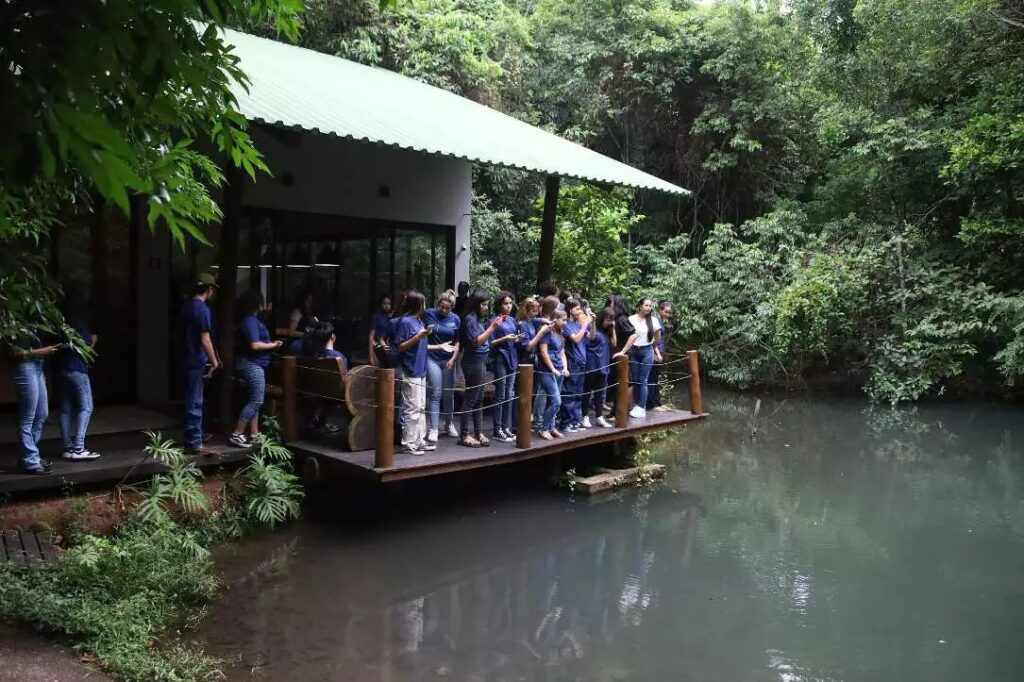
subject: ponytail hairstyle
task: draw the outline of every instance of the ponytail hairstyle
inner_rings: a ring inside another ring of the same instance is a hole
[[[425,307],[425,296],[421,293],[417,291],[410,291],[405,294],[403,300],[400,315],[402,317],[408,316],[415,317],[419,317]]]

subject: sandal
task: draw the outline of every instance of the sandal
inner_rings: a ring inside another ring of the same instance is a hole
[[[476,439],[480,446],[487,447],[491,445],[491,441],[482,434],[477,434]]]
[[[476,448],[481,447],[480,443],[477,439],[472,436],[467,435],[459,440],[458,444],[462,446]]]

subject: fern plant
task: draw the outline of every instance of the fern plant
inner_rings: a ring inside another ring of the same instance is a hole
[[[143,523],[156,524],[173,520],[172,510],[179,510],[189,515],[193,515],[210,510],[210,500],[202,490],[201,483],[203,474],[195,462],[186,457],[182,449],[175,446],[172,441],[164,439],[160,433],[146,432],[149,442],[144,451],[167,466],[167,471],[154,475],[147,486],[142,488],[133,488],[142,496],[135,513]]]

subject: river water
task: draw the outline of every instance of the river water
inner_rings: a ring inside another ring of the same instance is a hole
[[[654,445],[656,459],[670,466],[665,482],[589,500],[550,488],[536,467],[451,485],[410,487],[374,499],[340,490],[298,524],[238,547],[224,560],[228,587],[206,622],[201,637],[210,652],[232,658],[231,679],[415,682],[774,680],[1021,680],[1024,672],[1024,410],[998,405],[948,405],[876,410],[855,399],[763,398],[758,420],[752,421],[756,396],[712,392],[707,404],[713,418]]]

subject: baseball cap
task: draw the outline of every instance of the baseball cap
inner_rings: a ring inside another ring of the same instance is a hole
[[[198,285],[219,287],[215,277],[211,273],[205,272],[199,274],[196,280],[196,284]]]

